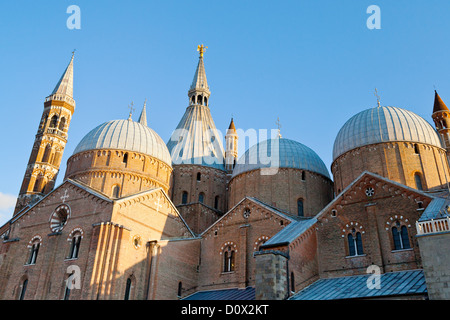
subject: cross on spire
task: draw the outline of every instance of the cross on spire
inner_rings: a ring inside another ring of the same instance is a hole
[[[274,123],[277,125],[278,129],[278,137],[282,138],[280,137],[282,137],[280,132],[281,128],[281,125],[279,117],[277,117],[277,121]]]
[[[380,98],[377,91],[377,88],[375,88],[374,96],[375,95],[377,99],[377,106],[380,107]]]
[[[130,105],[128,107],[130,110],[129,116],[128,120],[132,120],[132,114],[135,109],[133,107],[134,103],[133,105],[133,100]]]

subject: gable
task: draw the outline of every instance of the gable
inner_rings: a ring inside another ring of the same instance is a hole
[[[112,209],[112,201],[109,199],[86,188],[82,185],[70,180],[63,181],[63,183],[30,207],[24,210],[10,220],[11,226],[9,238],[13,237],[30,236],[31,233],[41,234],[43,236],[54,233],[55,231],[60,232],[59,228],[54,227],[59,222],[55,220],[55,215],[59,210],[64,209],[67,214],[67,221],[63,227],[65,229],[74,228],[81,225],[88,225],[108,219]]]
[[[165,240],[179,238],[191,238],[196,236],[190,229],[166,193],[160,188],[156,188],[151,190],[127,197],[114,201],[114,210],[112,222],[125,226],[135,232],[139,231],[143,234],[147,234],[151,240]]]
[[[417,208],[419,208],[419,204],[425,208],[431,201],[434,197],[419,190],[414,189],[375,174],[366,171],[357,178],[322,210],[318,213],[316,217],[319,221],[329,216],[334,217],[346,206],[358,203],[364,204],[366,206],[377,203],[382,202],[387,199],[398,196],[411,201],[417,204]]]
[[[283,227],[286,226],[295,221],[293,218],[262,202],[255,198],[250,197],[246,197],[239,202],[219,219],[202,233],[200,236],[206,236],[213,232],[215,232],[219,229],[227,225],[233,224],[234,225],[243,225],[263,220],[268,220]]]

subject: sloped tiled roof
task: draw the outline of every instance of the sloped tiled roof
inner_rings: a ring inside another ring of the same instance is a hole
[[[278,245],[289,243],[296,239],[304,232],[318,220],[315,218],[310,218],[308,219],[304,219],[292,222],[282,230],[276,234],[261,246],[261,248]]]
[[[423,269],[412,270],[386,273],[380,275],[380,288],[369,288],[367,281],[373,274],[341,277],[337,278],[321,279],[295,294],[288,300],[330,300],[353,299],[381,298],[390,296],[423,295],[427,295],[427,289]]]
[[[248,287],[244,289],[233,288],[229,289],[202,291],[197,292],[183,299],[184,300],[255,300],[255,287]]]

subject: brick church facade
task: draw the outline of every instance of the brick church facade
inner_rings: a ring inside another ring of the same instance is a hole
[[[206,77],[203,45],[198,47],[200,55],[192,83],[188,91],[188,107],[167,143],[148,125],[145,102],[137,122],[131,118],[105,122],[88,132],[69,157],[63,183],[55,185],[63,152],[67,142],[70,122],[75,113],[73,82],[74,56],[70,61],[55,89],[44,101],[44,108],[14,212],[10,220],[0,228],[0,299],[61,300],[115,300],[238,299],[279,300],[375,298],[416,299],[450,299],[450,271],[446,264],[450,231],[448,209],[450,205],[449,194],[450,111],[436,92],[432,116],[435,128],[422,118],[405,109],[380,106],[362,111],[347,121],[337,135],[333,150],[332,177],[320,157],[310,148],[301,143],[281,136],[280,132],[251,146],[239,158],[238,145],[242,138],[232,118],[223,141],[214,123],[209,104],[211,94]],[[370,286],[372,279],[379,280],[380,286]]]

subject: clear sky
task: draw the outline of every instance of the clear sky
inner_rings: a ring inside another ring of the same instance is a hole
[[[237,129],[275,129],[278,116],[283,137],[299,141],[316,151],[330,170],[334,140],[341,126],[353,115],[362,110],[376,106],[374,91],[377,87],[382,104],[406,108],[430,121],[435,87],[445,102],[450,102],[450,18],[450,1],[314,0],[273,1],[261,0],[217,0],[113,1],[71,0],[25,1],[17,0],[0,2],[0,132],[1,136],[0,225],[11,217],[43,109],[44,98],[50,94],[69,61],[72,51],[76,49],[74,65],[74,95],[77,105],[69,130],[69,137],[57,183],[61,183],[65,173],[65,164],[82,137],[94,127],[108,120],[128,118],[128,106],[132,100],[136,108],[134,119],[138,118],[142,103],[147,99],[148,124],[167,142],[188,105],[187,92],[193,77],[198,59],[197,44],[208,46],[205,56],[206,72],[211,91],[210,106],[212,115],[218,129],[224,133],[233,115]],[[71,14],[66,12],[69,5],[77,5],[81,11],[81,29],[68,29],[66,23]],[[365,11],[372,4],[380,7],[381,29],[369,29],[365,23],[371,15]]]

